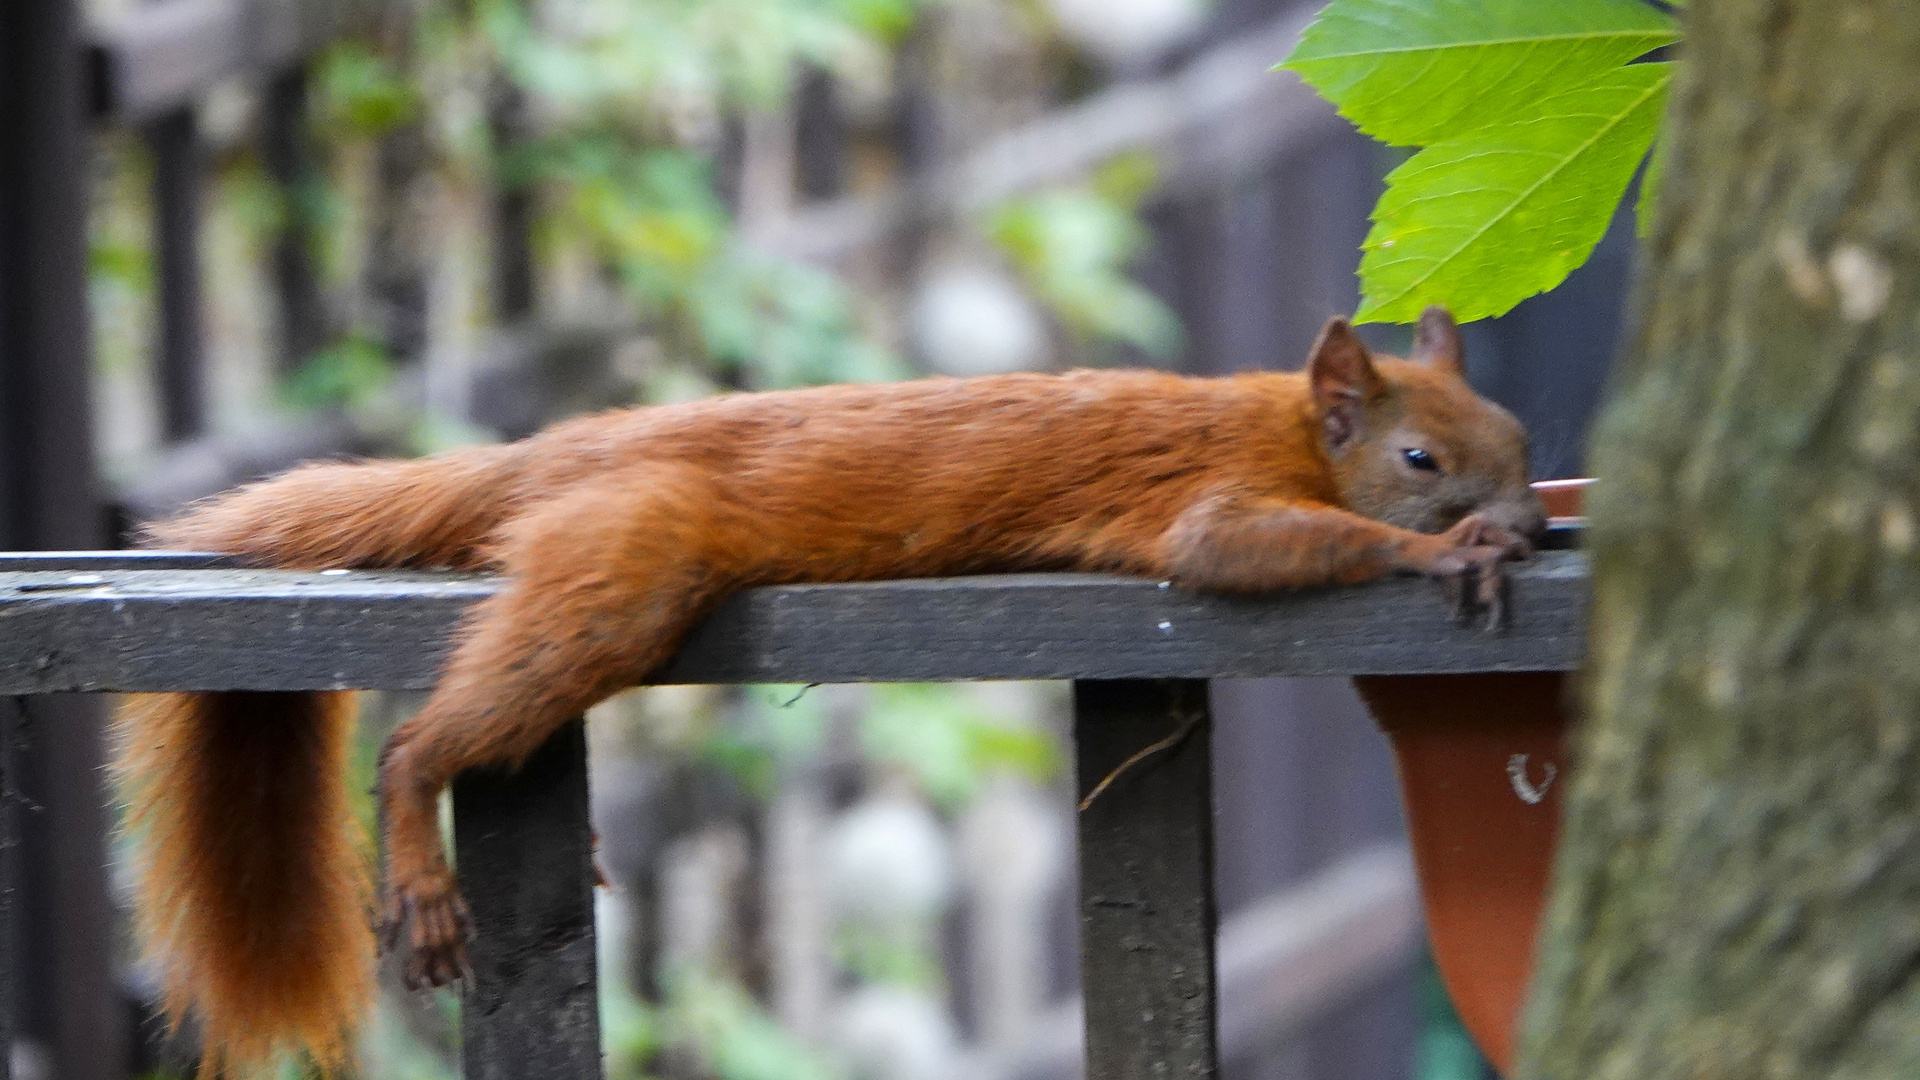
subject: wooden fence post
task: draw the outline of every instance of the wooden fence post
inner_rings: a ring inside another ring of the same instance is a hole
[[[88,140],[80,4],[72,0],[0,3],[0,546],[11,550],[95,548],[104,533],[91,438],[90,341],[87,293],[87,214]],[[39,807],[21,816],[13,915],[22,924],[10,977],[17,980],[15,1022],[44,1046],[59,1080],[116,1080],[126,1075],[124,1011],[114,981],[112,912],[106,882],[105,799],[101,789],[101,706],[84,698],[62,697],[32,702],[33,743],[17,748],[8,790],[27,792]]]
[[[475,977],[463,1000],[461,1054],[464,1080],[602,1080],[593,901],[594,878],[584,723],[576,719],[515,772],[474,771],[457,778],[453,793],[457,869],[478,930],[469,947]]]
[[[15,920],[19,859],[18,805],[20,798],[16,791],[15,751],[26,725],[26,700],[19,697],[8,697],[0,709],[0,1080],[12,1080],[11,1064],[19,977],[15,946]]]
[[[493,200],[491,211],[492,299],[496,324],[514,325],[533,315],[537,293],[532,238],[535,213],[534,184],[522,159],[530,125],[524,93],[502,72],[495,72],[490,89],[488,121],[493,142]]]
[[[1130,758],[1163,742],[1167,745],[1135,762],[1078,815],[1082,973],[1086,1021],[1086,1077],[1102,1080],[1212,1080],[1217,1074],[1217,1019],[1208,696],[1205,680],[1082,680],[1075,683],[1076,771],[1081,798]]]
[[[261,103],[260,150],[264,165],[277,186],[283,202],[284,216],[273,250],[273,273],[279,301],[279,363],[282,375],[294,373],[327,343],[329,328],[325,303],[309,248],[312,241],[315,187],[319,181],[314,149],[308,129],[309,80],[303,65],[297,64],[270,77]]]
[[[188,107],[171,111],[150,124],[144,134],[153,158],[154,223],[157,241],[160,324],[157,382],[164,440],[178,443],[200,434],[205,430],[204,344],[199,234],[204,163],[194,110]]]

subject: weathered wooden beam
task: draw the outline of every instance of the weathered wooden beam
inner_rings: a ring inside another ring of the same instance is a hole
[[[461,886],[472,911],[477,931],[469,946],[474,977],[463,998],[461,1050],[463,1080],[600,1080],[602,1075],[596,974],[591,833],[584,723],[574,720],[515,772],[466,772],[453,785],[454,836]]]
[[[1573,669],[1583,653],[1587,564],[1581,554],[1549,551],[1512,572],[1513,624],[1503,633],[1457,624],[1438,584],[1412,578],[1243,599],[1196,594],[1150,581],[1099,575],[1043,574],[760,588],[731,597],[695,632],[657,680],[666,683],[834,682],[1097,678],[1194,678]],[[501,588],[496,578],[425,573],[100,569],[34,573],[0,572],[0,694],[188,689],[424,688],[432,685],[463,611]]]
[[[185,107],[225,78],[241,74],[278,71],[317,49],[335,33],[340,5],[334,0],[158,0],[131,8],[94,33],[91,45],[96,114],[120,122],[140,122]]]
[[[0,552],[0,573],[30,573],[59,572],[201,569],[235,568],[240,564],[225,556],[201,553],[164,551],[50,551]]]
[[[15,752],[26,736],[27,704],[21,698],[0,698],[0,972],[5,974],[0,979],[0,1080],[13,1080],[11,1067],[16,1011],[16,996],[21,982],[15,947],[20,843]]]
[[[291,64],[273,74],[263,86],[258,135],[259,157],[278,190],[282,214],[273,240],[272,275],[278,306],[278,360],[282,375],[292,375],[329,341],[330,320],[313,255],[320,229],[314,204],[326,183],[311,128],[311,86],[305,67]]]
[[[0,3],[0,547],[16,549],[97,545],[104,535],[92,442],[87,264],[89,158],[80,36],[83,14],[79,0],[8,0]],[[17,746],[5,796],[32,799],[36,811],[20,816],[13,966],[19,1033],[38,1042],[59,1080],[121,1080],[126,1074],[126,1025],[114,981],[116,946],[107,880],[100,709],[97,702],[58,698],[29,705],[33,739]]]
[[[194,109],[187,107],[165,114],[148,125],[145,135],[153,160],[153,214],[159,290],[159,345],[155,383],[160,406],[162,438],[170,444],[199,436],[206,426],[204,322],[200,247],[202,186],[206,179],[206,164]]]
[[[755,240],[786,255],[829,264],[860,248],[887,239],[920,219],[973,215],[1001,200],[1050,186],[1076,182],[1119,153],[1149,152],[1160,165],[1162,190],[1223,190],[1293,148],[1303,148],[1348,129],[1331,108],[1291,73],[1271,70],[1293,48],[1313,9],[1290,8],[1264,26],[1213,47],[1163,79],[1119,84],[998,135],[928,182],[924,198],[915,198],[903,191],[843,197],[806,206]]]
[[[1086,1038],[1086,1076],[1106,1080],[1212,1080],[1218,1071],[1210,745],[1207,683],[1199,680],[1128,680],[1075,682],[1076,777],[1081,798],[1094,797],[1078,816],[1082,976]],[[1123,767],[1127,770],[1101,793],[1095,787]]]

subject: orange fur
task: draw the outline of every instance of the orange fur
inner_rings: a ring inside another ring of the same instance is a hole
[[[350,694],[222,693],[131,697],[117,719],[117,771],[135,809],[128,824],[144,837],[139,883],[140,931],[161,964],[166,1005],[177,1022],[190,1008],[198,1019],[206,1052],[202,1076],[212,1078],[247,1069],[281,1049],[303,1048],[327,1069],[344,1063],[373,988],[374,942],[367,923],[371,897],[368,860],[354,828],[343,785],[354,727]]]
[[[437,832],[437,794],[463,768],[521,762],[561,723],[659,666],[701,614],[729,591],[750,585],[1042,569],[1106,570],[1170,578],[1188,587],[1241,592],[1357,581],[1396,572],[1479,573],[1484,584],[1544,520],[1526,483],[1525,438],[1510,416],[1473,394],[1459,375],[1458,338],[1444,313],[1422,324],[1418,362],[1373,357],[1338,319],[1322,335],[1306,373],[1196,379],[1146,372],[1081,372],[797,390],[606,413],[564,423],[522,442],[411,462],[313,466],[218,498],[153,531],[156,543],[242,554],[265,564],[298,567],[440,566],[500,569],[507,587],[471,612],[436,692],[383,750],[381,781],[390,940],[409,949],[409,981],[444,984],[462,972],[467,920]],[[195,695],[174,698],[128,724],[143,818],[160,838],[143,901],[153,940],[174,967],[172,1002],[208,1017],[209,1053],[216,1061],[253,1062],[269,1046],[298,1045],[335,1060],[365,981],[360,899],[336,820],[339,723],[310,697]],[[219,721],[283,703],[327,734],[269,744]],[[254,882],[298,880],[311,892],[254,895]],[[1441,467],[1416,471],[1404,455],[1416,445]],[[249,837],[259,816],[287,816]],[[325,957],[307,947],[324,939],[337,947]],[[291,785],[277,800],[258,787]]]

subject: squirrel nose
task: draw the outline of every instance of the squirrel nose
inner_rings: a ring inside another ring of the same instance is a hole
[[[1491,523],[1502,527],[1536,543],[1545,537],[1548,526],[1548,519],[1543,506],[1532,491],[1528,490],[1524,495],[1490,504],[1481,511],[1482,517]]]

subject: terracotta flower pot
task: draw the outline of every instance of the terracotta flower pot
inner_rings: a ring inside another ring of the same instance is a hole
[[[1356,677],[1355,685],[1393,745],[1434,957],[1463,1022],[1487,1056],[1503,1073],[1511,1067],[1518,1018],[1530,974],[1535,939],[1560,819],[1560,796],[1566,782],[1563,739],[1569,722],[1565,675],[1558,672]],[[1568,524],[1579,516],[1582,480],[1536,484],[1556,524]]]

